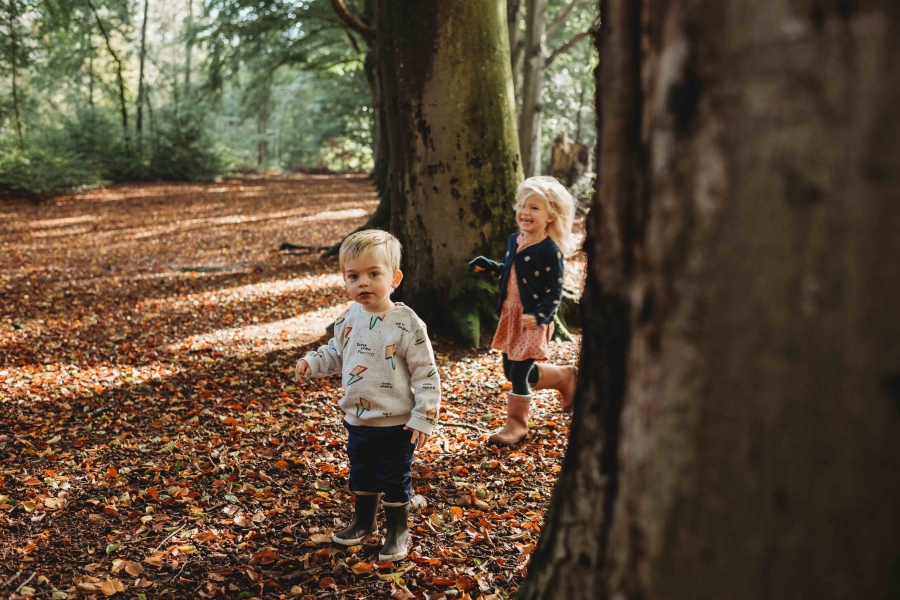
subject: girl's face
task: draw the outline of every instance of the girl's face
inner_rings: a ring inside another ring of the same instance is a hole
[[[522,232],[532,237],[545,236],[547,231],[547,226],[556,219],[550,214],[547,209],[546,203],[543,198],[535,195],[531,195],[524,200],[516,209],[516,219],[519,227]]]

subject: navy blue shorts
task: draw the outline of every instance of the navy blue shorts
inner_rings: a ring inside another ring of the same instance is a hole
[[[371,492],[382,492],[384,502],[408,502],[412,496],[411,466],[414,455],[414,446],[411,442],[412,431],[404,430],[404,426],[376,427],[351,425],[345,421],[344,425],[348,432],[348,444],[347,449],[350,465],[349,487],[350,491]]]

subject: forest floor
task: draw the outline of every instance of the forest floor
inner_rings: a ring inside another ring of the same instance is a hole
[[[537,392],[532,413],[533,429],[525,441],[511,448],[487,445],[487,433],[503,425],[505,401],[500,356],[486,348],[465,350],[440,337],[433,339],[444,393],[440,425],[413,465],[414,488],[427,504],[411,518],[412,550],[407,560],[378,562],[379,535],[351,549],[332,545],[329,534],[350,521],[353,500],[346,487],[348,468],[337,378],[295,382],[294,361],[320,341],[328,324],[348,305],[335,258],[321,259],[319,251],[361,225],[377,203],[370,181],[360,176],[265,176],[201,184],[124,185],[62,197],[40,204],[0,202],[0,455],[0,597],[243,598],[506,598],[520,585],[537,540],[566,447],[569,417],[560,412],[555,392]],[[554,361],[575,364],[578,343],[553,343]],[[584,261],[571,261],[568,282],[577,287]],[[283,240],[311,249],[278,252]]]

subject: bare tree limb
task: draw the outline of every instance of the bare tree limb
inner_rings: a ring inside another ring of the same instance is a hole
[[[546,35],[548,38],[567,21],[577,7],[583,4],[586,4],[586,0],[572,0],[569,4],[559,10],[553,21],[547,26]]]
[[[372,27],[362,22],[350,13],[342,0],[330,0],[335,11],[343,23],[353,30],[370,39],[375,39],[376,35],[376,30]]]
[[[120,105],[126,150],[130,154],[130,137],[128,131],[128,127],[127,110],[125,98],[125,86],[122,73],[123,69],[122,63],[111,44],[109,36],[100,18],[96,8],[92,0],[87,0],[87,3],[94,15],[99,29],[105,41],[107,49],[117,65],[117,77]]]
[[[353,37],[352,31],[348,28],[343,28],[346,35],[357,54],[361,54],[363,53],[356,41],[354,35]]]
[[[583,39],[591,35],[592,31],[589,30],[578,34],[570,40],[552,52],[547,58],[545,62],[545,67],[550,65],[559,55],[568,51]]]

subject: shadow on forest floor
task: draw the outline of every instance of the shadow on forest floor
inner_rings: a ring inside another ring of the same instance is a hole
[[[510,594],[520,583],[537,538],[565,447],[568,425],[555,397],[543,391],[536,396],[532,434],[515,449],[486,446],[486,432],[503,424],[503,378],[496,352],[458,349],[448,340],[434,339],[444,391],[441,425],[414,465],[414,486],[428,505],[412,519],[413,553],[399,564],[376,563],[377,535],[359,547],[337,548],[328,543],[331,531],[349,521],[352,498],[347,492],[338,378],[294,383],[293,364],[303,351],[318,342],[328,324],[347,304],[335,258],[321,260],[317,252],[278,253],[282,241],[312,248],[328,246],[364,222],[377,203],[370,181],[363,176],[270,176],[203,184],[124,185],[55,199],[44,204],[0,203],[0,324],[0,597],[19,597],[30,593],[71,597],[111,595],[184,598],[387,597],[401,589],[421,598],[445,591],[482,599]],[[553,344],[554,360],[575,363],[577,343]],[[574,261],[572,272],[583,272],[583,262]]]

